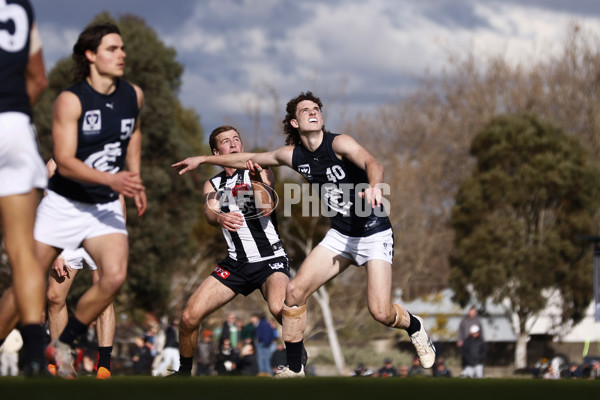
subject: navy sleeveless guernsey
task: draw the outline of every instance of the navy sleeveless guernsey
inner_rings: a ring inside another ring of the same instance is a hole
[[[0,20],[0,112],[21,112],[31,116],[30,100],[26,91],[26,80],[25,73],[29,58],[30,40],[31,27],[34,21],[33,11],[29,2],[20,0],[5,0],[5,4],[0,6],[0,10],[4,18]]]
[[[136,92],[132,85],[121,79],[116,79],[116,89],[113,93],[106,95],[96,92],[85,79],[67,89],[77,95],[81,103],[82,109],[81,115],[78,121],[78,141],[76,157],[92,168],[97,170],[114,174],[122,170],[125,163],[128,144],[134,129],[139,110]],[[118,193],[107,186],[80,182],[63,177],[58,169],[49,182],[49,189],[72,200],[88,203],[106,203],[118,199]]]
[[[332,144],[337,134],[325,132],[320,146],[312,153],[301,144],[296,146],[293,151],[292,162],[293,169],[300,173],[307,181],[318,186],[321,201],[327,208],[331,220],[332,228],[345,235],[353,237],[365,237],[391,228],[391,224],[384,210],[380,208],[377,213],[366,203],[365,199],[358,197],[356,189],[363,190],[369,186],[366,172],[347,159],[340,160],[333,151]]]

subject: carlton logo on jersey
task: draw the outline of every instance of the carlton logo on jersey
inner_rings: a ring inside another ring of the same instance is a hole
[[[87,157],[84,161],[85,164],[97,170],[114,174],[118,172],[121,169],[115,165],[118,159],[122,154],[121,146],[120,142],[106,144],[102,150],[94,153]]]
[[[15,53],[24,49],[27,43],[29,28],[28,18],[26,10],[20,4],[6,4],[2,1],[2,7],[0,7],[0,48],[5,51]]]
[[[96,134],[100,133],[101,129],[101,110],[90,110],[85,113],[83,118],[82,131],[84,135]]]

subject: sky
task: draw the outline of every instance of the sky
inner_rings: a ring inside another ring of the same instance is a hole
[[[251,126],[248,109],[259,110],[263,117],[277,115],[282,119],[286,101],[309,89],[323,99],[327,130],[338,132],[344,121],[372,113],[378,107],[398,99],[410,92],[421,77],[438,75],[447,65],[449,52],[472,53],[482,60],[493,55],[503,55],[513,63],[525,64],[561,50],[570,24],[578,23],[593,34],[600,34],[600,1],[593,0],[277,0],[32,0],[43,42],[46,67],[48,72],[60,58],[68,57],[80,31],[99,13],[107,10],[115,19],[128,13],[140,17],[154,30],[167,46],[173,47],[184,70],[179,98],[184,106],[195,110],[201,116],[201,123],[207,133],[223,123],[240,122],[242,130]]]

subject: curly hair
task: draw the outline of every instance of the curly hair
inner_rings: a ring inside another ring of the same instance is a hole
[[[102,23],[89,26],[83,30],[79,36],[77,41],[73,47],[72,58],[74,62],[74,81],[77,82],[86,78],[90,72],[90,64],[85,54],[86,51],[90,50],[96,52],[104,36],[114,33],[121,35],[119,28],[115,25],[111,23]]]
[[[321,110],[323,107],[321,100],[310,91],[306,92],[302,92],[296,97],[289,101],[286,106],[286,118],[282,121],[283,125],[284,135],[286,135],[286,145],[291,145],[296,146],[301,144],[300,136],[297,128],[292,127],[290,123],[291,119],[296,119],[296,108],[299,103],[306,100],[312,101],[318,105]],[[323,125],[323,131],[325,131],[325,127]]]

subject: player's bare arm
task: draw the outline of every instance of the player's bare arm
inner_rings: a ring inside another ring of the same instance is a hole
[[[365,197],[372,207],[379,206],[381,202],[382,194],[381,184],[383,183],[384,168],[366,149],[359,144],[350,136],[343,134],[335,138],[332,144],[334,152],[340,157],[346,158],[366,172],[369,180],[370,187],[358,195],[361,197]]]
[[[41,42],[37,25],[34,23],[31,28],[30,41],[30,53],[25,72],[26,82],[26,90],[32,106],[36,103],[40,95],[47,86],[48,82],[45,71],[42,52]]]
[[[178,170],[180,175],[192,170],[203,164],[220,165],[218,166],[240,169],[245,169],[248,160],[252,160],[262,167],[279,166],[286,165],[291,167],[292,163],[292,158],[293,146],[286,146],[270,152],[256,153],[234,153],[222,155],[213,155],[189,157],[172,165],[172,167]]]
[[[203,193],[206,200],[204,206],[205,217],[210,225],[217,226],[221,226],[226,229],[233,232],[237,231],[241,227],[243,226],[244,218],[242,214],[238,212],[223,213],[220,209],[220,205],[218,195],[210,181],[205,181]]]
[[[138,116],[128,147],[126,159],[127,167],[130,172],[137,173],[141,181],[141,159],[142,137],[140,117]],[[140,191],[134,195],[134,200],[136,207],[138,216],[142,216],[146,210],[147,206],[147,201],[145,189]],[[142,89],[136,85],[132,85],[136,92],[139,111],[141,109],[144,103],[144,95]]]

